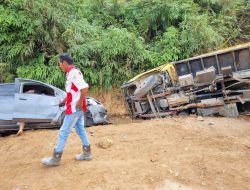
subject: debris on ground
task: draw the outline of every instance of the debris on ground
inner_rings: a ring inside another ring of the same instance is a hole
[[[108,149],[109,148],[113,145],[113,141],[112,140],[108,138],[105,138],[101,140],[98,144],[100,148]]]

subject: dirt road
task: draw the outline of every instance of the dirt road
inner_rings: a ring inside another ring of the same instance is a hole
[[[80,141],[74,131],[70,136],[62,160],[62,166],[51,168],[44,167],[39,163],[42,157],[50,155],[57,139],[57,130],[45,130],[29,131],[19,137],[11,136],[0,138],[0,190],[40,189],[59,190],[63,189],[85,190],[89,189],[98,190],[152,190],[192,190],[196,189],[223,190],[250,190],[250,118],[231,119],[227,118],[204,118],[204,121],[200,121],[195,117],[182,117],[180,118],[169,118],[160,120],[142,121],[134,123],[129,119],[123,119],[122,122],[114,121],[114,125],[93,127],[87,129],[92,145],[94,160],[89,162],[78,162],[74,160],[74,155],[80,152],[81,146]],[[104,138],[110,138],[114,145],[107,149],[100,148],[97,144]]]

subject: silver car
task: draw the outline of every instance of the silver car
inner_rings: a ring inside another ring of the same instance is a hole
[[[27,79],[20,78],[16,78],[14,83],[8,83],[0,84],[0,132],[13,131],[18,131],[18,122],[25,122],[25,129],[44,128],[58,128],[62,123],[64,116],[65,106],[59,106],[59,103],[66,97],[66,93],[62,90],[56,87],[39,81]],[[98,101],[90,97],[86,97],[89,112],[85,113],[85,118],[86,126],[89,126],[109,123],[107,111],[105,107]]]

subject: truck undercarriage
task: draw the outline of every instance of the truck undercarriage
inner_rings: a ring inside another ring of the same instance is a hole
[[[246,43],[238,46],[202,55],[184,60],[168,64],[164,67],[160,67],[144,73],[123,84],[122,88],[126,106],[129,115],[133,118],[146,118],[163,117],[168,115],[183,114],[196,114],[204,116],[219,115],[229,117],[236,117],[240,114],[250,114],[250,43]]]

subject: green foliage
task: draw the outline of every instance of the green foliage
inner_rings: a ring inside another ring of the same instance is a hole
[[[0,83],[4,83],[13,82],[14,80],[14,76],[16,76],[12,73],[12,69],[11,69],[9,64],[4,63],[0,63]]]
[[[33,61],[35,62],[31,62],[28,64],[24,64],[18,67],[16,71],[18,76],[22,78],[36,79],[37,80],[43,81],[50,84],[55,84],[60,87],[63,87],[64,85],[64,75],[56,63],[57,63],[57,57],[52,57],[48,63],[49,64],[44,64],[44,55],[42,54],[37,56],[39,57]]]
[[[174,27],[169,27],[163,35],[164,36],[159,36],[157,40],[151,50],[153,52],[152,54],[153,64],[155,65],[159,65],[163,63],[174,61],[179,59],[180,56],[181,58],[181,49],[179,39],[179,30]]]
[[[239,40],[243,41],[249,41],[250,37],[250,2],[249,0],[245,0],[244,2],[240,1],[240,2],[236,8],[236,14],[238,30],[239,31],[238,33],[240,37]]]
[[[91,26],[85,19],[74,22],[64,35],[69,45],[68,51],[74,55],[75,59],[75,63],[84,73],[86,80],[92,84],[97,84],[105,88],[110,88],[112,85],[119,84],[133,75],[133,72],[137,72],[145,68],[144,64],[149,61],[148,51],[146,50],[142,39],[137,37],[132,33],[128,32],[126,29],[122,29],[111,27],[105,30],[101,30],[101,28]]]
[[[182,59],[219,48],[250,40],[250,2],[245,0],[133,0],[129,1],[107,0],[77,0],[73,1],[67,0],[56,1],[52,0],[3,0],[0,6],[0,75],[1,82],[10,81],[15,76],[40,80],[60,87],[64,86],[64,75],[60,70],[57,64],[57,56],[63,52],[70,52],[74,58],[75,65],[83,71],[86,81],[96,87],[109,88],[114,85],[118,85],[140,72],[164,63]]]
[[[101,71],[100,74],[104,75],[105,86],[109,86],[111,84],[115,84],[120,82],[118,81],[123,81],[131,77],[136,72],[141,71],[146,68],[147,63],[149,60],[149,56],[146,50],[142,39],[138,38],[132,33],[129,32],[125,29],[109,28],[106,34],[103,35],[103,39],[101,43],[100,49],[99,51],[101,59],[101,65],[105,65],[105,68],[108,73],[106,74]],[[106,81],[106,77],[110,77],[110,82]]]
[[[181,24],[180,36],[179,41],[180,45],[182,48],[182,54],[179,59],[183,59],[189,57],[195,53],[195,54],[199,54],[205,51],[209,51],[216,47],[222,43],[224,39],[222,35],[220,35],[209,23],[208,15],[204,14],[203,15],[199,15],[190,17],[189,18],[184,20]]]

